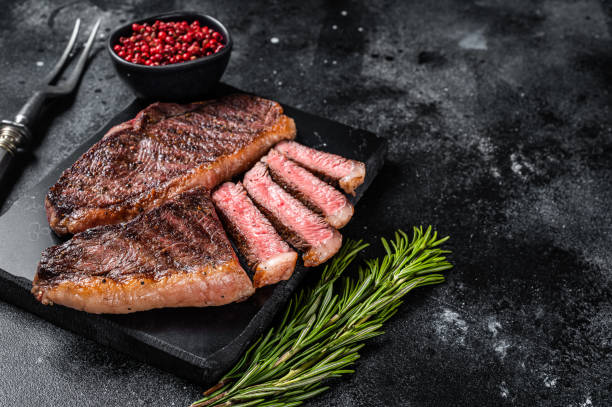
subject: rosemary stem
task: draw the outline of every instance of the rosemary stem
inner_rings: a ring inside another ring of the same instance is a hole
[[[404,296],[415,288],[444,282],[444,277],[439,273],[452,267],[444,255],[450,252],[439,248],[449,237],[439,238],[430,226],[425,230],[421,227],[414,228],[412,238],[402,231],[396,232],[394,239],[381,241],[386,253],[382,258],[369,260],[358,268],[357,277],[343,277],[344,272],[368,245],[358,241],[348,241],[325,267],[318,282],[311,288],[304,288],[292,298],[280,323],[252,345],[230,372],[215,385],[206,391],[203,398],[193,403],[192,407],[234,406],[243,407],[258,405],[269,407],[296,405],[327,390],[323,383],[329,379],[352,373],[351,367],[359,358],[359,352],[366,340],[381,335],[384,322],[397,312]]]

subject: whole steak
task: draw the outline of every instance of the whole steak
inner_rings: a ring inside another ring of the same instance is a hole
[[[279,141],[296,137],[296,128],[292,119],[284,115],[282,107],[277,102],[242,94],[236,94],[213,100],[185,105],[156,103],[142,110],[134,119],[114,127],[71,166],[48,192],[45,205],[50,226],[59,235],[74,234],[95,226],[119,223],[130,219],[144,211],[158,206],[172,197],[196,186],[211,188],[247,169]]]
[[[212,306],[225,304],[245,299],[255,291],[247,274],[241,267],[214,209],[208,189],[198,187],[179,195],[156,208],[141,215],[126,223],[96,227],[80,233],[61,245],[50,247],[43,252],[33,284],[32,294],[44,304],[59,304],[93,313],[126,313],[164,307]]]

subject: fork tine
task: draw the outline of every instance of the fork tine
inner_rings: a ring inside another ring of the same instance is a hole
[[[58,90],[62,93],[71,93],[74,89],[79,80],[82,73],[83,73],[84,69],[95,39],[98,30],[101,23],[101,19],[98,19],[96,23],[92,29],[85,46],[77,61],[76,65],[74,69],[66,80],[66,81],[62,83],[57,86]]]
[[[75,44],[77,39],[80,26],[80,18],[78,18],[75,23],[71,36],[67,45],[64,50],[62,55],[49,74],[45,78],[42,82],[46,84],[49,84],[55,80],[58,75],[62,70]]]

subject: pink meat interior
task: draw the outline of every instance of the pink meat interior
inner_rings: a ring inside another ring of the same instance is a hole
[[[269,211],[285,226],[301,237],[309,246],[316,246],[333,237],[334,231],[322,218],[313,212],[292,196],[273,181],[267,171],[266,166],[259,161],[252,169],[245,174],[243,182],[249,193],[258,204],[263,206]]]
[[[269,221],[256,207],[247,194],[244,188],[240,183],[236,184],[230,182],[226,182],[215,191],[213,195],[214,202],[218,209],[222,211],[224,215],[240,233],[246,240],[246,244],[251,255],[259,261],[264,261],[277,254],[292,251],[286,242],[282,240]]]
[[[298,190],[322,211],[325,216],[329,216],[335,214],[343,209],[348,203],[346,196],[333,187],[317,177],[309,171],[290,160],[282,154],[272,149],[266,157],[266,162],[271,170],[280,177],[295,190]]]
[[[321,173],[333,179],[339,179],[350,174],[354,166],[354,161],[337,155],[313,149],[292,141],[285,141],[278,144],[275,149],[295,161],[307,168],[318,173]]]

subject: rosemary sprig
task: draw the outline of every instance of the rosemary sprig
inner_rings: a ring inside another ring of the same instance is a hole
[[[290,302],[280,323],[251,346],[230,372],[223,377],[219,383],[204,393],[204,398],[193,403],[191,407],[214,406],[295,406],[329,389],[324,384],[324,380],[355,372],[350,368],[359,357],[359,351],[364,345],[365,340],[383,334],[382,326],[397,310],[404,296],[414,288],[444,282],[444,277],[439,273],[453,267],[444,256],[448,251],[439,248],[449,237],[439,239],[430,226],[424,231],[422,227],[414,228],[411,240],[403,231],[397,231],[393,241],[381,240],[387,254],[381,259],[368,259],[363,267],[359,267],[356,278],[340,277],[361,251],[369,245],[358,241],[348,241],[325,268],[318,283],[314,287],[301,290]]]

